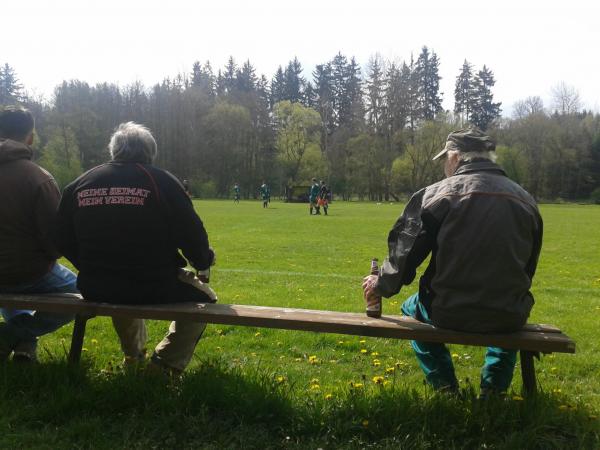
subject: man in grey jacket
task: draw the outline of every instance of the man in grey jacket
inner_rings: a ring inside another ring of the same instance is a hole
[[[388,239],[389,255],[383,265],[379,276],[371,275],[365,278],[363,284],[365,301],[370,305],[378,296],[389,297],[398,293],[403,285],[409,285],[415,277],[417,267],[431,254],[430,262],[419,282],[419,291],[404,302],[402,309],[404,314],[438,327],[470,332],[507,332],[519,330],[526,322],[534,302],[530,289],[541,247],[543,224],[534,199],[516,183],[509,179],[501,168],[495,164],[495,143],[478,129],[467,129],[449,133],[445,148],[433,159],[444,158],[445,179],[415,193],[390,232]],[[437,390],[456,391],[458,386],[450,354],[444,344],[413,341],[412,345],[428,382]],[[487,351],[481,378],[482,396],[494,392],[504,392],[509,388],[516,362],[516,351],[491,347]]]
[[[9,106],[0,110],[0,293],[29,294],[77,292],[75,275],[57,262],[59,254],[53,241],[53,227],[60,198],[60,193],[53,176],[32,161],[33,152],[31,145],[33,141],[34,119],[30,112],[22,108]],[[51,332],[72,320],[71,316],[24,310],[0,309],[5,322],[0,322],[0,362],[7,359],[13,352],[13,360],[29,361],[35,359],[37,337]]]

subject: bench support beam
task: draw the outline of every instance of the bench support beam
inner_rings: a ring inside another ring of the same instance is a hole
[[[76,315],[75,319],[70,350],[69,354],[68,359],[70,363],[77,363],[80,361],[82,350],[87,321],[92,317],[83,315]]]
[[[523,385],[523,390],[524,394],[528,395],[535,394],[537,387],[535,372],[534,357],[537,357],[539,360],[539,352],[527,351],[520,350],[520,354],[521,370]]]

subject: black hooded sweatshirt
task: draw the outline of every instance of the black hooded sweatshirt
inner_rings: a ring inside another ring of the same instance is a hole
[[[78,287],[86,299],[114,303],[165,303],[178,300],[170,297],[177,279],[177,270],[187,264],[179,252],[180,249],[191,265],[200,271],[208,268],[214,258],[203,223],[195,212],[192,204],[178,180],[168,172],[144,163],[113,161],[91,169],[65,188],[58,215],[58,241],[60,250],[79,270]]]

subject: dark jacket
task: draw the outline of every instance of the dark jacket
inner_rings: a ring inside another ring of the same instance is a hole
[[[0,286],[12,286],[36,280],[46,274],[55,262],[58,254],[52,239],[52,227],[60,197],[60,192],[53,177],[46,171],[31,161],[33,151],[26,144],[6,139],[0,139]]]
[[[525,324],[534,301],[529,291],[541,248],[543,224],[534,199],[523,189],[507,177],[500,167],[487,160],[460,165],[454,175],[415,193],[388,236],[389,256],[384,263],[376,288],[385,298],[398,293],[402,285],[413,282],[418,267],[431,252],[430,262],[419,283],[419,299],[426,309],[434,325],[445,328],[476,332],[510,331],[519,329]]]
[[[178,268],[186,266],[186,261],[177,250],[180,249],[192,266],[199,270],[207,269],[214,258],[203,224],[179,181],[167,172],[146,164],[113,161],[90,170],[65,188],[58,215],[58,237],[60,250],[79,270],[78,287],[86,299],[117,303],[160,303],[178,300],[170,297],[177,279]]]

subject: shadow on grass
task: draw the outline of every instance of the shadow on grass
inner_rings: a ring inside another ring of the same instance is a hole
[[[322,447],[349,448],[377,447],[400,448],[595,448],[599,446],[598,421],[584,405],[569,404],[565,399],[543,393],[531,399],[494,399],[484,402],[478,401],[470,389],[458,398],[419,392],[398,384],[380,389],[344,388],[332,395],[302,389],[257,368],[226,367],[221,361],[205,362],[202,368],[174,382],[161,377],[130,374],[109,370],[98,373],[88,367],[72,367],[63,362],[26,367],[9,364],[0,367],[0,429],[8,430],[0,435],[0,447],[99,448],[314,448]]]

